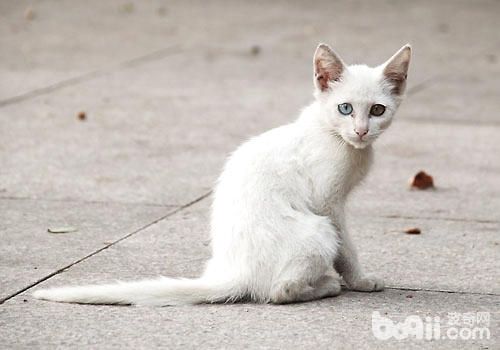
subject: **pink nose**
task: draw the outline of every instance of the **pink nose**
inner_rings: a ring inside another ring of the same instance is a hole
[[[359,129],[354,129],[355,133],[361,138],[368,133],[369,129],[361,128]]]

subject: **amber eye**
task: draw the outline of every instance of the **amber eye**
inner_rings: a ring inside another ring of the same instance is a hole
[[[371,107],[370,111],[370,115],[375,116],[381,116],[385,111],[385,106],[380,104],[375,104]]]

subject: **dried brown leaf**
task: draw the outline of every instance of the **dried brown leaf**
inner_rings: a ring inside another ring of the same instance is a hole
[[[414,227],[410,228],[408,228],[404,230],[405,233],[410,234],[420,234],[421,232],[420,228]]]
[[[410,187],[414,189],[425,190],[423,189],[433,188],[434,184],[433,177],[423,171],[419,171],[415,176],[410,179]]]
[[[33,20],[35,17],[35,12],[33,8],[32,7],[28,7],[25,11],[24,14],[24,18],[29,21]]]

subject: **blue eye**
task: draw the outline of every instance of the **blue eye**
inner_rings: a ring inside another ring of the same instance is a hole
[[[343,115],[349,115],[353,112],[353,108],[351,104],[349,103],[343,103],[338,105],[338,111]]]

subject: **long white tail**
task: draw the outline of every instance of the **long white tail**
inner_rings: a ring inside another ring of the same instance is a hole
[[[237,299],[240,293],[234,284],[210,282],[202,278],[196,279],[178,279],[163,277],[159,279],[134,282],[119,282],[115,284],[101,285],[94,285],[56,288],[36,291],[32,294],[35,298],[60,302],[91,304],[115,304],[163,306],[222,302],[231,299]]]

